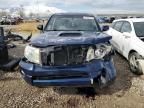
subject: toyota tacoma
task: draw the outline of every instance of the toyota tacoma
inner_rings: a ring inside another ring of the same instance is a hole
[[[103,87],[107,85],[115,79],[116,75],[116,71],[113,62],[112,56],[114,53],[112,46],[109,43],[109,41],[112,37],[102,32],[102,31],[94,16],[90,14],[74,13],[58,13],[52,15],[45,26],[41,25],[38,26],[38,29],[42,31],[42,34],[34,39],[31,40],[30,45],[26,46],[24,56],[20,63],[20,71],[25,81],[34,86],[42,87],[47,86],[73,86],[86,87],[98,85],[98,87]]]

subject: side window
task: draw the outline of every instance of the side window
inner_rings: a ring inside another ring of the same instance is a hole
[[[124,23],[120,21],[116,22],[115,23],[115,24],[113,28],[118,31],[120,32],[122,24]]]
[[[113,29],[114,27],[116,23],[117,22],[113,22],[111,26]]]
[[[131,26],[129,22],[124,22],[122,27],[121,30],[122,34],[124,32],[131,32],[132,30]]]

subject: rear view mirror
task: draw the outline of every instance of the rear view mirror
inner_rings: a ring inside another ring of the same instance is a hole
[[[39,25],[38,24],[37,29],[42,31],[43,29],[43,25]]]
[[[102,31],[106,31],[109,30],[109,26],[107,25],[103,26],[102,27]]]

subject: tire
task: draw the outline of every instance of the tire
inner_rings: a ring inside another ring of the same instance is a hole
[[[8,63],[3,65],[3,70],[8,71],[14,71],[14,68],[18,66],[20,59],[14,59],[8,62]]]
[[[106,78],[106,73],[104,71],[101,75],[96,78],[94,78],[94,86],[93,84],[94,88],[101,89],[109,87],[108,86],[108,82]]]
[[[138,61],[136,60],[141,58],[141,56],[136,52],[132,52],[129,56],[129,60],[128,58],[130,70],[135,74],[138,75],[142,75],[143,73],[142,69]]]
[[[3,46],[0,46],[0,64],[6,64],[4,63],[8,62],[8,50],[6,45],[4,43]]]

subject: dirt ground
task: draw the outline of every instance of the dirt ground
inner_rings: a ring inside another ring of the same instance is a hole
[[[15,26],[12,30],[12,31],[17,32],[23,31],[24,33],[24,31],[27,32],[39,32],[37,28],[37,26],[41,23],[39,22],[24,22],[26,23],[21,23],[17,25],[15,25]]]
[[[94,91],[90,89],[84,89],[80,90],[76,88],[63,88],[53,87],[39,88],[28,85],[21,77],[20,73],[18,71],[14,72],[5,72],[1,71],[0,74],[0,108],[144,108],[144,81],[143,76],[139,77],[140,76],[136,76],[130,72],[129,67],[127,62],[124,58],[117,54],[117,55],[114,56],[114,60],[117,71],[117,77],[115,83],[109,87],[105,89],[96,91],[96,93],[94,93]],[[24,46],[25,45],[17,45],[17,48],[12,49],[9,51],[10,55],[14,55],[15,57],[19,57],[23,56]]]
[[[9,30],[10,31],[13,33],[20,34],[18,35],[26,36],[32,33],[34,35],[39,34],[37,33],[41,33],[40,32],[37,28],[38,25],[43,24],[45,25],[46,22],[43,23],[41,20],[41,22],[31,21],[29,22],[27,22],[21,23],[17,25],[0,25],[0,27],[3,27],[5,32],[5,36]]]

